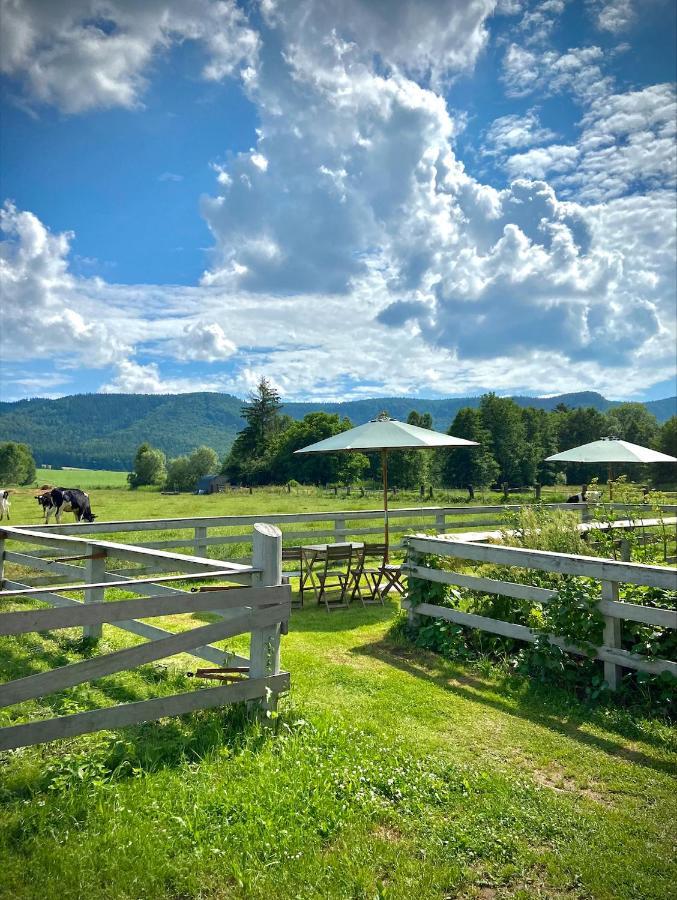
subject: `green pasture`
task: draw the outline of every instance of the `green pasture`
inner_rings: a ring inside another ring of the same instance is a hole
[[[243,711],[211,711],[110,733],[105,732],[2,755],[0,771],[0,896],[10,898],[265,898],[539,898],[668,898],[674,889],[675,736],[665,724],[610,707],[595,710],[578,703],[570,695],[481,666],[454,665],[388,636],[397,606],[327,612],[314,606],[293,612],[289,635],[283,638],[283,666],[292,673],[292,692],[268,727],[245,721]],[[184,656],[4,710],[1,725],[194,688],[184,673],[196,664]],[[73,630],[5,640],[0,665],[3,680],[61,665],[90,653]],[[138,640],[105,625],[100,650],[111,650]],[[175,616],[162,624],[177,629],[197,624]],[[227,644],[244,651],[245,638]]]
[[[292,688],[277,717],[262,726],[240,710],[217,710],[0,754],[0,897],[20,900],[170,898],[174,900],[314,899],[393,900],[460,898],[620,898],[674,897],[677,735],[663,719],[613,705],[587,706],[567,692],[519,677],[488,663],[451,663],[401,641],[391,627],[401,615],[396,600],[384,606],[326,612],[313,604],[292,613],[289,634],[282,638],[282,666],[291,672]],[[99,520],[239,514],[378,508],[378,497],[334,496],[318,491],[294,494],[271,490],[200,496],[99,489],[89,491]],[[204,687],[185,675],[199,663],[185,655],[0,710],[0,726]],[[82,643],[78,629],[0,639],[0,681],[7,681],[139,642],[137,638],[106,625],[98,649]],[[13,494],[12,524],[40,521],[32,491]],[[176,631],[205,622],[208,614],[152,620]],[[245,636],[222,644],[240,652],[248,650]],[[25,608],[29,601],[0,600],[0,609]],[[415,505],[414,495],[397,498],[393,505]]]
[[[52,469],[39,468],[36,471],[36,482],[39,487],[45,484],[57,487],[76,487],[85,490],[107,488],[124,488],[127,484],[127,473],[113,470],[97,470],[78,468]]]

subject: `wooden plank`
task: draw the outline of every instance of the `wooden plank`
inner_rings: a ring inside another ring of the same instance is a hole
[[[133,669],[158,659],[169,657],[214,641],[222,640],[289,619],[290,603],[283,604],[256,610],[251,610],[232,619],[204,625],[138,646],[131,647],[18,679],[0,686],[0,707],[4,707],[49,694],[118,672]]]
[[[551,590],[456,573],[416,566],[403,568],[410,576],[423,580],[452,585],[489,593],[497,594],[540,603],[547,603],[558,592]],[[600,611],[604,614],[626,620],[635,621],[659,627],[677,628],[677,611],[638,605],[621,601],[616,602],[603,600],[598,604]]]
[[[450,621],[468,627],[472,627],[511,638],[533,642],[537,635],[528,627],[463,612],[426,603],[419,604],[414,607],[405,602],[402,607],[412,610],[416,615],[425,615]],[[666,660],[653,660],[619,649],[602,646],[598,649],[594,657],[604,662],[657,674],[666,670],[677,677],[677,663]],[[560,638],[550,635],[549,642],[571,653],[588,657],[588,653]]]
[[[133,561],[157,563],[166,562],[169,571],[174,563],[176,568],[191,573],[198,572],[208,568],[219,569],[222,565],[220,561],[202,557],[173,554],[166,551],[149,549],[138,546],[107,541],[94,541],[60,535],[53,536],[29,529],[12,527],[1,529],[11,539],[51,546],[55,543],[78,552],[89,544],[100,550],[106,550],[109,556]],[[232,564],[233,571],[246,570],[247,567]]]
[[[475,628],[504,636],[533,642],[535,638],[534,632],[528,627],[461,611],[426,603],[416,604],[414,610],[417,615],[431,616],[444,619],[462,625]]]
[[[264,696],[267,689],[275,693],[280,693],[288,690],[290,681],[288,672],[259,679],[248,679],[232,684],[209,688],[101,709],[31,723],[12,726],[0,729],[0,750],[6,750],[89,733],[105,729],[109,730],[210,708],[227,705]]]
[[[181,592],[178,596],[157,595],[153,597],[92,603],[85,605],[73,599],[66,608],[54,609],[33,609],[0,613],[0,637],[24,633],[106,623],[112,624],[134,618],[150,618],[168,615],[190,614],[218,609],[232,609],[289,603],[291,595],[289,586],[276,586],[214,591],[206,593]]]
[[[57,562],[44,558],[37,557],[27,554],[19,553],[12,551],[7,551],[5,555],[6,562],[10,562],[19,565],[37,570],[56,574],[71,575],[75,578],[84,577],[84,566],[78,566],[66,563]]]
[[[254,515],[241,516],[184,517],[180,518],[140,520],[122,520],[105,522],[39,525],[29,526],[33,531],[54,535],[86,535],[130,532],[192,529],[198,525],[210,528],[251,527],[262,517]],[[525,504],[498,505],[445,507],[435,506],[394,508],[390,510],[390,518],[433,517],[440,513],[448,517],[501,513],[520,510]],[[368,519],[382,519],[383,509],[367,510],[343,510],[332,512],[287,514],[279,513],[265,515],[266,521],[280,525],[304,522],[333,522],[338,518],[349,520]],[[581,511],[585,504],[547,503],[546,508]],[[665,512],[673,515],[677,514],[677,504],[662,504],[661,509]],[[609,508],[627,511],[627,504],[604,504],[605,509]]]
[[[621,601],[607,600],[602,599],[597,606],[603,614],[623,620],[634,621],[654,626],[677,629],[677,611],[638,605]]]
[[[173,633],[148,623],[132,620],[119,621],[113,626],[130,633],[151,640],[160,639]],[[219,666],[227,664],[231,661],[239,662],[244,659],[236,654],[225,653],[217,648],[209,646],[203,646],[189,652],[192,656]],[[56,607],[76,607],[81,608],[85,605],[80,601],[58,594],[44,594],[40,594],[40,599],[47,602]],[[4,581],[6,585],[13,586],[20,588],[26,586],[20,583]],[[3,615],[10,615],[10,612]]]
[[[497,594],[523,600],[528,600],[539,603],[547,603],[556,593],[556,591],[476,576],[467,575],[459,573],[439,570],[418,566],[405,567],[404,570],[410,578],[419,578],[423,580],[462,587],[475,591]]]
[[[408,541],[409,546],[419,552],[511,566],[515,566],[619,582],[626,582],[672,590],[677,589],[677,571],[638,563],[628,563],[583,556],[535,550],[456,541],[427,537],[410,537]]]

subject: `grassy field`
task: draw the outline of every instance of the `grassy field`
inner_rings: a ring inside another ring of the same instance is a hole
[[[38,485],[48,484],[53,486],[66,487],[77,487],[85,490],[107,488],[124,488],[127,484],[127,473],[113,470],[96,470],[77,468],[54,469],[38,468],[36,474],[36,481]]]
[[[5,754],[0,775],[0,896],[16,898],[317,898],[567,897],[668,898],[674,887],[673,823],[677,814],[673,774],[675,738],[663,724],[611,709],[591,710],[561,692],[478,668],[458,667],[388,638],[388,628],[398,610],[391,605],[329,614],[314,607],[295,614],[283,643],[283,665],[292,672],[292,695],[284,703],[276,734],[242,723],[239,713],[212,712]],[[182,677],[190,661],[182,656],[165,667],[150,666],[5,712],[4,722],[148,697],[192,686]],[[82,658],[76,632],[13,639],[2,658],[3,679]],[[113,628],[105,627],[102,650],[121,645]]]
[[[664,722],[610,706],[588,708],[564,692],[509,675],[488,665],[454,665],[389,636],[399,612],[394,601],[386,606],[326,612],[313,606],[294,613],[282,649],[282,664],[292,674],[292,690],[271,730],[244,721],[242,711],[212,711],[112,733],[105,732],[0,756],[0,896],[10,898],[174,898],[208,900],[263,898],[357,898],[387,900],[417,898],[666,898],[674,896],[677,737]],[[92,494],[92,504],[103,519],[196,515],[378,506],[373,499],[272,494],[163,497],[152,492],[102,491]],[[1,711],[0,725],[191,689],[190,658],[182,656]],[[91,653],[72,630],[3,640],[0,671],[2,681],[62,665]],[[137,641],[105,625],[100,649],[105,652]],[[31,496],[14,497],[15,520],[38,521]],[[157,624],[178,630],[208,616],[166,618]],[[245,638],[227,644],[244,651]],[[5,599],[1,608],[19,608],[19,604]]]

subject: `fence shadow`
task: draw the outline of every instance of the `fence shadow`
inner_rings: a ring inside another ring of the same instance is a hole
[[[507,715],[541,726],[593,749],[599,750],[637,765],[671,775],[675,775],[675,766],[670,762],[627,747],[611,739],[581,731],[581,726],[591,724],[610,732],[614,729],[607,722],[601,723],[593,709],[588,713],[581,707],[575,709],[570,706],[560,716],[543,710],[544,697],[539,685],[530,682],[526,694],[512,697],[512,702],[491,696],[501,686],[485,682],[460,668],[456,670],[443,660],[431,659],[431,664],[437,666],[438,671],[433,671],[425,664],[420,650],[385,639],[353,649],[352,653],[369,656],[423,680],[428,681],[461,698],[487,706]],[[665,749],[663,744],[643,733],[633,738],[660,749]],[[442,665],[446,671],[439,670]]]

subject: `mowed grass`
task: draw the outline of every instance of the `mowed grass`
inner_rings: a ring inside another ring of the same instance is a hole
[[[282,639],[282,664],[292,675],[292,692],[281,704],[279,718],[264,726],[247,720],[242,710],[216,711],[29,748],[0,756],[0,896],[22,898],[394,898],[666,898],[674,895],[675,766],[677,739],[666,723],[611,707],[589,708],[565,693],[482,666],[454,665],[389,636],[398,611],[395,601],[384,606],[326,612],[313,605],[292,614],[289,634]],[[1,711],[1,725],[205,686],[184,676],[196,663],[184,655]],[[107,625],[98,650],[82,646],[77,629],[1,640],[0,679],[9,680],[134,643],[138,640]],[[164,497],[151,493],[101,492],[92,497],[103,509],[128,501],[121,518],[206,514],[240,503],[240,496]],[[305,498],[256,494],[242,497],[241,514],[299,510]],[[201,624],[207,615],[163,619],[157,623],[176,630]],[[247,646],[244,636],[226,645],[242,652]],[[168,499],[175,512],[150,511]],[[25,608],[25,604],[4,600],[2,608]],[[309,510],[321,508],[312,496]]]

